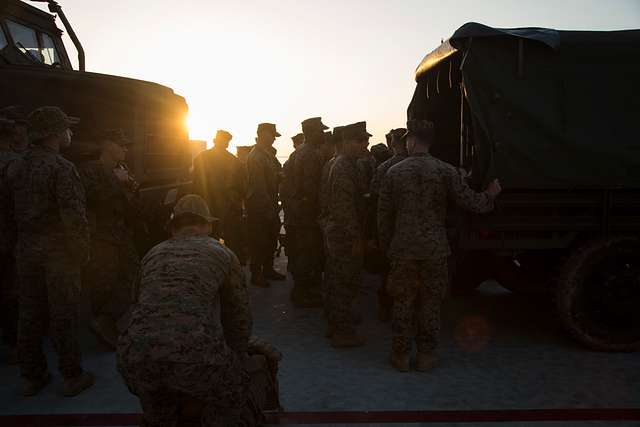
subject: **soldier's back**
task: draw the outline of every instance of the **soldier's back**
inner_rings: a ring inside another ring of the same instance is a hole
[[[12,150],[0,150],[0,253],[6,253],[12,251],[16,235],[16,227],[14,217],[14,208],[12,182],[14,178],[13,176],[15,169],[21,158],[21,156]]]
[[[119,351],[134,359],[150,357],[157,361],[168,361],[185,363],[207,361],[215,363],[216,357],[226,353],[223,329],[221,322],[220,292],[230,271],[234,255],[213,238],[193,236],[174,238],[161,243],[150,250],[141,263],[138,298],[127,330],[119,346]]]

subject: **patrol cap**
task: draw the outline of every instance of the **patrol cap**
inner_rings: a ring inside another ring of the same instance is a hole
[[[276,131],[276,125],[271,123],[260,123],[257,129],[257,133],[268,132],[276,136],[276,137],[280,137],[282,135]]]
[[[214,138],[214,142],[229,142],[233,138],[232,134],[225,130],[217,130],[216,134]]]
[[[384,144],[380,143],[372,146],[370,149],[371,154],[377,159],[375,160],[383,161],[390,157],[391,157],[390,151],[389,148]]]
[[[134,143],[129,139],[127,138],[124,132],[120,127],[115,129],[108,129],[103,131],[101,137],[103,141],[109,141],[115,143],[119,145],[124,146],[132,145]]]
[[[428,140],[432,140],[434,133],[434,124],[432,121],[419,119],[413,119],[408,121],[407,122],[407,132],[405,133],[405,137],[412,135],[421,136]]]
[[[333,128],[332,138],[332,142],[335,144],[339,144],[343,142],[343,136],[344,126],[338,126]]]
[[[303,133],[299,133],[297,134],[291,138],[294,144],[294,145],[298,145],[304,143],[305,139],[305,137]]]
[[[392,129],[389,134],[391,135],[391,143],[404,143],[404,139],[408,130],[405,128],[395,128],[397,129]]]
[[[58,107],[54,106],[44,106],[37,109],[30,113],[28,117],[29,135],[30,139],[35,140],[42,139],[62,132],[69,128],[72,125],[79,123],[79,118],[68,116]]]
[[[175,206],[174,206],[170,221],[171,222],[185,215],[195,215],[210,223],[218,220],[218,218],[213,217],[205,200],[201,196],[194,194],[188,194],[179,199]]]
[[[311,131],[324,131],[330,128],[322,123],[321,117],[312,117],[314,118],[309,118],[301,122],[303,133],[307,133]]]
[[[12,120],[16,123],[21,124],[27,124],[28,122],[27,115],[26,111],[24,107],[19,105],[12,106],[8,106],[0,109],[0,115],[8,119]]]
[[[367,132],[366,127],[366,122],[362,121],[348,125],[343,128],[342,134],[343,140],[359,139],[364,138],[368,138],[373,136]]]

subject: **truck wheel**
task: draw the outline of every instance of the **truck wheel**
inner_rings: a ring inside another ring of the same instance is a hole
[[[556,297],[557,307],[563,325],[579,342],[592,349],[603,351],[636,351],[640,348],[640,241],[637,237],[619,237],[594,242],[577,250],[568,260],[559,278]]]

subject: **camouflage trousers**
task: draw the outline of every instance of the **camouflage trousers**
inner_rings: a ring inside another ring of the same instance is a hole
[[[278,218],[271,220],[264,218],[253,218],[249,217],[248,221],[249,237],[249,249],[251,260],[251,264],[250,268],[252,273],[256,274],[273,268],[273,261],[278,242],[278,238],[280,229],[280,222]]]
[[[13,346],[17,344],[18,308],[19,303],[15,261],[13,254],[9,253],[0,254],[0,325],[3,330],[3,342],[8,345]]]
[[[264,355],[249,356],[243,363],[234,357],[230,361],[230,365],[224,367],[198,363],[163,362],[150,360],[133,362],[118,358],[118,368],[130,391],[138,396],[143,410],[143,425],[150,427],[174,426],[179,422],[192,421],[194,417],[199,417],[201,426],[240,427],[260,426],[264,421],[262,411],[272,397],[277,387]],[[185,409],[190,407],[191,411]]]
[[[26,378],[40,378],[47,370],[47,363],[42,347],[42,340],[46,333],[48,322],[50,336],[58,355],[60,372],[65,378],[76,377],[82,373],[81,356],[78,340],[78,307],[80,296],[80,267],[73,264],[64,257],[49,254],[49,259],[44,262],[41,256],[18,256],[17,266],[19,289],[19,301],[18,351],[22,376]]]
[[[428,352],[436,349],[439,340],[440,326],[441,306],[447,287],[448,278],[447,257],[425,260],[407,260],[395,258],[391,260],[391,268],[388,278],[387,289],[393,300],[392,316],[393,346],[394,351],[403,353],[411,351],[414,338],[419,352]]]
[[[325,269],[325,313],[329,324],[330,329],[336,332],[349,334],[355,332],[355,325],[353,321],[353,306],[358,296],[361,289],[363,261],[361,257],[356,257],[349,255],[333,254],[329,251]]]
[[[83,273],[83,284],[90,294],[93,316],[106,316],[114,320],[119,319],[127,310],[132,300],[132,287],[137,275],[139,267],[139,259],[133,242],[129,239],[119,244],[94,238],[91,243],[91,251],[92,257]]]
[[[322,280],[322,274],[324,267],[324,260],[323,239],[321,229],[316,226],[297,226],[295,233],[295,238],[293,242],[292,252],[294,253],[294,262],[291,269],[295,287],[303,289],[314,289],[320,291]]]

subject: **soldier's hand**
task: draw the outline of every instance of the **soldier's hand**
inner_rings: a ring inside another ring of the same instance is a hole
[[[502,189],[498,179],[495,179],[487,186],[486,191],[489,195],[490,196],[494,198],[496,197],[501,193]]]

